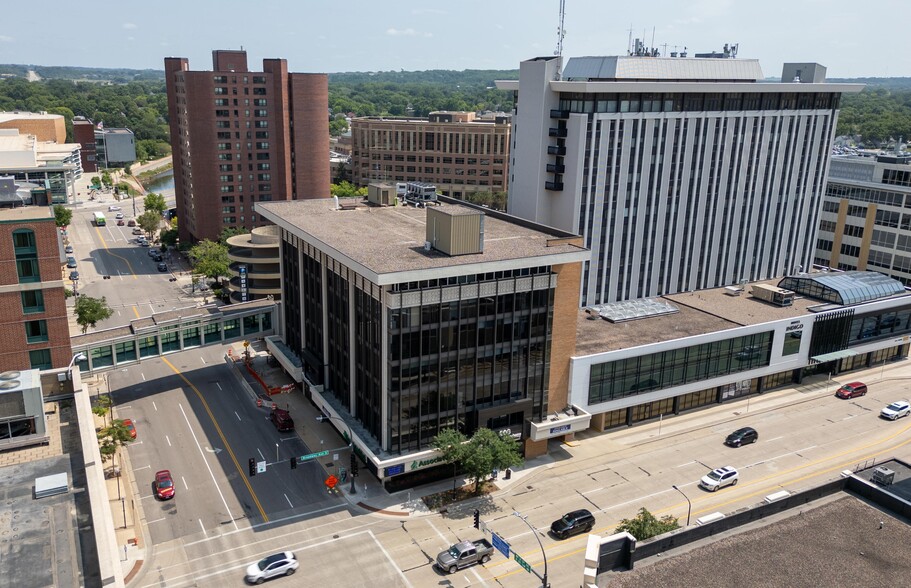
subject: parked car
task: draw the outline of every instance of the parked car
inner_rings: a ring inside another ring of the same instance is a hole
[[[758,434],[756,430],[750,427],[744,427],[735,431],[728,435],[725,441],[725,444],[732,447],[739,447],[746,444],[755,443],[758,439]]]
[[[911,404],[906,401],[897,401],[890,404],[881,410],[880,416],[892,420],[896,420],[901,417],[908,416],[911,411]]]
[[[76,268],[77,267],[77,263],[75,258],[71,256],[70,256],[68,257],[67,258],[66,267],[72,269]]]
[[[851,399],[860,396],[864,396],[867,392],[867,386],[861,382],[853,382],[844,385],[839,388],[836,393],[836,397],[843,399]]]
[[[271,411],[270,415],[270,419],[278,431],[282,432],[294,430],[294,423],[288,411],[276,408]]]
[[[457,570],[474,565],[478,563],[484,564],[489,561],[493,553],[493,546],[487,539],[482,539],[474,541],[462,541],[451,546],[446,550],[441,552],[437,555],[435,563],[439,569],[450,574],[454,574]]]
[[[69,245],[68,244],[65,248],[65,253],[68,254],[72,254],[74,251],[73,246]]]
[[[591,512],[586,509],[580,509],[566,514],[562,517],[552,523],[550,529],[554,536],[560,539],[564,539],[570,536],[581,533],[591,531],[595,524],[595,519]]]
[[[158,262],[164,261],[163,260],[163,258],[161,254],[156,254],[152,256],[153,261]]]
[[[737,470],[731,466],[718,468],[711,471],[700,479],[699,485],[707,490],[714,492],[723,487],[736,485],[739,479],[739,474]]]
[[[131,419],[123,419],[122,424],[129,432],[132,439],[136,439],[137,435],[136,429],[134,424]]]
[[[115,216],[116,219],[121,220],[119,219],[124,219],[124,215],[122,212],[118,212]]]
[[[135,220],[131,219],[127,221],[127,226],[131,227],[135,227],[136,225],[136,224]]]
[[[118,225],[116,226],[123,226],[125,224],[123,220],[122,219],[118,219],[116,224]]]
[[[153,248],[149,250],[148,254],[150,257],[154,257],[161,254],[157,248]]]
[[[175,487],[169,470],[163,470],[156,472],[153,487],[155,494],[158,499],[165,500],[173,498],[175,494]]]
[[[69,275],[69,279],[72,281],[77,281],[79,278],[79,272],[75,270],[72,270]]]
[[[167,264],[163,262],[159,262],[157,265],[157,270],[160,272],[167,272],[168,270]],[[156,259],[160,261],[160,256]]]
[[[143,230],[139,227],[135,227],[132,231],[133,236],[134,235],[141,235],[143,234]],[[131,226],[135,226],[133,225],[128,225]],[[134,221],[130,221],[131,223]]]
[[[249,565],[246,570],[245,580],[249,583],[262,584],[266,579],[281,575],[293,575],[300,565],[294,554],[287,551],[268,556],[257,562]]]

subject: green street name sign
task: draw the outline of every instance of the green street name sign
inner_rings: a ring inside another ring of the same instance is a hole
[[[532,572],[532,567],[517,553],[513,552],[514,560],[523,568],[530,573]]]
[[[329,450],[322,451],[305,455],[298,457],[299,461],[303,461],[307,460],[321,457],[325,456],[329,454]]]

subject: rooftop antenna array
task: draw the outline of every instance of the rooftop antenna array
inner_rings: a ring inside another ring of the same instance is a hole
[[[563,41],[565,37],[564,18],[565,20],[565,4],[566,0],[560,0],[559,5],[559,15],[557,31],[557,40],[556,49],[554,54],[562,59],[563,45]],[[555,79],[559,79],[560,71],[558,70],[555,74]]]

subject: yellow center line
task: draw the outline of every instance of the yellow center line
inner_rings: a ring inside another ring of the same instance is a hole
[[[879,440],[798,466],[783,471],[770,474],[744,485],[754,486],[763,483],[767,480],[785,475],[856,452],[863,451],[871,447],[888,442],[905,433],[911,429],[911,423],[904,428]],[[834,471],[843,469],[848,466],[880,456],[885,453],[892,452],[906,445],[911,444],[911,438],[869,455],[845,461],[821,471],[811,473],[787,482],[793,484]],[[781,483],[770,486],[765,486],[761,489],[745,496],[740,496],[724,503],[714,504],[710,507],[694,511],[693,515],[717,511],[721,507],[756,496],[766,494],[770,489],[782,487]],[[548,563],[584,552],[586,548],[581,548],[553,557],[548,557]],[[653,512],[654,515],[664,514],[688,506],[683,502]],[[543,565],[543,561],[534,562],[528,561],[539,554],[519,555],[533,567]],[[497,580],[524,571],[521,567],[493,578]],[[602,531],[612,532],[620,522],[613,524],[591,534],[597,534]],[[507,559],[484,567],[490,568],[509,563],[514,560]],[[703,502],[710,499],[710,495],[705,497],[693,499],[692,502]],[[578,540],[588,536],[581,535],[569,541]]]
[[[96,232],[106,253],[112,256],[120,259],[125,262],[129,270],[130,275],[132,275],[133,279],[138,279],[137,275],[133,272],[132,267],[129,261],[125,258],[109,250],[106,242],[98,227],[94,227]]]
[[[243,481],[250,493],[264,521],[269,522],[268,518],[244,471],[241,467],[231,447],[224,435],[207,402],[195,385],[188,380],[173,364],[169,362],[166,358],[162,357],[162,361],[172,369],[195,393],[202,403],[230,457],[238,471],[240,479]]]
[[[137,318],[141,318],[137,308],[136,306],[132,306],[132,308],[136,317]]]

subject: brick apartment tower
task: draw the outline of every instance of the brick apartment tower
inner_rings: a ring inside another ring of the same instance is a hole
[[[84,173],[93,173],[97,171],[95,131],[95,125],[92,121],[82,117],[75,117],[73,120],[73,129],[74,141],[81,145],[80,153]]]
[[[58,233],[52,208],[43,206],[28,206],[12,209],[0,210],[0,371],[32,369],[47,369],[67,367],[72,357]]]
[[[246,51],[216,50],[213,54],[213,71],[190,71],[187,58],[165,58],[165,66],[179,233],[180,240],[185,243],[217,238],[226,227],[250,229],[267,223],[253,212],[254,202],[328,198],[330,179],[328,111],[328,75],[289,73],[285,59],[263,59],[263,72],[249,72]]]

